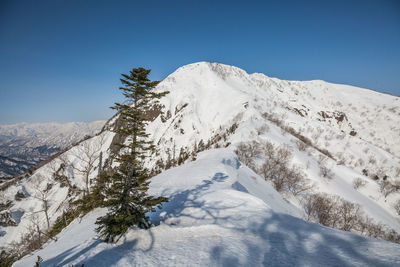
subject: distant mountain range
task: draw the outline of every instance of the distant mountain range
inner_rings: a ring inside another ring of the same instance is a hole
[[[0,125],[0,179],[4,180],[16,175],[24,172],[33,166],[54,154],[81,140],[86,136],[90,136],[100,131],[106,121],[95,121],[87,123],[82,122],[56,123],[22,123],[7,125]]]

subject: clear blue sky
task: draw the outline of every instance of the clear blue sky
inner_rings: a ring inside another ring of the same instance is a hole
[[[15,1],[1,0],[0,5],[0,123],[56,121],[89,121],[109,118],[114,112],[108,108],[116,101],[122,101],[118,88],[120,74],[128,72],[132,67],[144,66],[152,69],[152,79],[162,79],[182,65],[199,61],[212,61],[238,66],[250,73],[259,72],[282,79],[301,80],[320,79],[332,82],[350,84],[400,96],[400,1],[369,0],[357,1],[151,1],[77,1],[73,0],[63,1]]]

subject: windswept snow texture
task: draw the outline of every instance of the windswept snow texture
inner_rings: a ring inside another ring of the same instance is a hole
[[[131,230],[116,244],[103,243],[97,239],[94,231],[96,218],[104,214],[105,210],[94,210],[80,221],[76,220],[58,236],[58,241],[47,244],[43,249],[16,262],[14,266],[33,266],[39,254],[44,260],[41,266],[66,266],[83,264],[87,266],[267,266],[395,266],[400,264],[400,245],[380,240],[367,238],[350,233],[327,228],[316,224],[306,222],[293,216],[301,212],[285,201],[266,181],[238,162],[236,156],[228,149],[219,149],[201,153],[197,161],[188,163],[160,174],[152,179],[150,193],[169,197],[169,202],[164,204],[163,208],[150,216],[157,225],[148,230]]]

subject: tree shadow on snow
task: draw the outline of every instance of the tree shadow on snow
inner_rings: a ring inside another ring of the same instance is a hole
[[[337,230],[332,229],[312,223],[308,223],[290,215],[272,212],[270,217],[266,219],[261,223],[253,223],[249,225],[247,229],[241,228],[236,228],[233,230],[243,233],[250,233],[262,239],[261,246],[259,242],[252,242],[250,237],[241,241],[245,246],[247,250],[245,259],[232,256],[233,253],[228,249],[226,245],[217,245],[212,247],[210,251],[210,258],[215,266],[393,266],[393,262],[391,263],[382,258],[377,258],[369,254],[369,240],[363,237],[353,234],[349,234],[344,236]]]
[[[195,220],[207,217],[215,221],[215,222],[220,219],[227,219],[227,217],[220,217],[215,214],[219,208],[209,207],[204,207],[204,202],[197,199],[214,183],[224,182],[229,177],[222,173],[216,173],[210,180],[203,180],[202,184],[198,185],[194,189],[186,190],[177,193],[171,196],[168,202],[163,204],[162,209],[152,213],[148,214],[151,218],[152,224],[157,225],[167,218],[190,217]],[[50,266],[67,266],[76,261],[78,258],[87,253],[92,256],[79,260],[78,266],[83,263],[86,266],[111,266],[118,263],[118,261],[126,255],[126,251],[139,249],[135,247],[138,243],[138,240],[136,239],[131,241],[127,241],[110,248],[97,248],[98,245],[102,246],[103,242],[99,240],[97,240],[87,247],[74,253],[78,246],[73,247],[54,257],[43,262],[41,266],[45,267]],[[189,207],[200,208],[204,211],[204,215],[200,217],[193,216],[189,213],[184,214],[183,210]],[[150,246],[146,250],[140,249],[144,252],[151,250],[155,241],[152,231],[149,228],[148,232],[150,236]],[[159,215],[164,212],[164,216]],[[96,253],[96,249],[101,252]]]
[[[215,173],[211,179],[204,180],[196,187],[178,192],[169,197],[169,202],[163,204],[162,208],[149,215],[153,224],[158,225],[163,221],[170,225],[179,225],[184,218],[183,226],[193,224],[198,220],[212,224],[216,222],[220,226],[245,237],[239,240],[240,244],[234,244],[247,250],[241,253],[242,257],[236,256],[226,239],[216,239],[217,244],[210,244],[209,259],[213,266],[346,266],[354,265],[375,266],[388,266],[387,262],[382,259],[378,259],[368,254],[369,240],[357,235],[342,235],[340,231],[335,230],[312,223],[308,223],[295,217],[285,214],[277,213],[270,211],[261,222],[256,220],[244,226],[240,226],[237,222],[238,218],[233,214],[225,215],[223,211],[245,205],[246,203],[228,204],[217,200],[213,201],[202,197],[208,193],[211,185],[227,181],[228,176],[223,173]],[[72,248],[57,256],[44,262],[42,266],[62,266],[73,262],[86,253],[91,255],[79,261],[86,266],[111,266],[118,263],[130,251],[137,250],[138,239],[131,241],[127,241],[120,245],[111,246],[105,249],[103,247],[97,248],[101,241],[96,241],[89,246],[71,256],[76,247]],[[247,189],[239,183],[234,183],[231,188],[247,193]],[[152,250],[155,239],[150,229],[151,243],[146,251]]]
[[[220,183],[225,181],[229,177],[225,174],[220,172],[215,174],[210,180],[203,180],[202,183],[191,189],[184,190],[170,196],[167,203],[163,203],[163,207],[150,215],[152,223],[155,225],[159,225],[161,221],[167,221],[168,224],[172,225],[179,224],[182,218],[189,218],[194,222],[198,220],[209,220],[210,223],[216,223],[221,220],[225,221],[234,217],[230,216],[224,216],[220,215],[221,211],[237,207],[246,203],[243,203],[238,205],[228,206],[221,201],[214,201],[207,205],[205,200],[201,198],[214,183]],[[196,211],[196,215],[192,212],[195,207]],[[162,195],[166,195],[164,191]]]
[[[43,262],[40,266],[46,267],[63,266],[80,266],[84,263],[84,266],[111,266],[117,264],[119,260],[125,256],[127,250],[133,250],[138,243],[137,238],[133,240],[127,241],[120,245],[120,244],[114,246],[112,245],[106,245],[110,247],[105,249],[103,247],[99,248],[100,252],[96,254],[97,247],[103,243],[102,241],[98,240],[95,241],[90,245],[81,250],[74,252],[74,251],[78,246],[69,249],[55,257],[54,257]],[[85,252],[92,256],[86,257],[76,262],[81,256],[85,255]]]

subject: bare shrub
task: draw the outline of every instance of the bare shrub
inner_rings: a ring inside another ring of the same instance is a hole
[[[341,199],[340,200],[338,209],[340,220],[339,225],[341,226],[338,228],[345,231],[349,231],[356,228],[359,223],[362,216],[361,207],[357,204]]]
[[[393,229],[385,229],[385,234],[383,238],[384,239],[391,242],[400,243],[400,234],[398,233]]]
[[[240,161],[241,161],[247,166],[250,168],[254,168],[254,160],[257,156],[261,154],[261,145],[254,141],[250,143],[242,143],[238,144],[237,148],[235,151]]]
[[[324,164],[327,160],[327,157],[321,154],[318,155],[318,160],[320,164]]]
[[[292,152],[289,146],[283,145],[276,147],[270,142],[259,143],[253,142],[246,144],[239,144],[236,151],[235,151],[238,156],[239,160],[254,170],[266,180],[270,181],[277,191],[283,193],[290,193],[296,196],[312,189],[313,185],[309,181],[301,168],[297,166],[290,166],[290,162],[292,157]],[[254,158],[259,156],[263,160],[259,168],[255,167]]]
[[[305,179],[306,175],[302,170],[302,169],[296,166],[294,166],[288,174],[287,178],[287,187],[288,191],[292,193],[295,197],[296,196],[302,193],[311,191],[315,188],[314,184],[309,181],[310,180],[306,178]]]
[[[39,174],[37,176],[42,182],[42,184],[45,184],[44,187],[39,185],[39,184],[33,186],[35,193],[33,197],[41,201],[42,203],[42,210],[36,211],[36,213],[40,212],[44,212],[45,218],[46,218],[47,228],[47,232],[50,228],[50,220],[49,211],[48,213],[51,204],[50,203],[49,192],[53,185],[53,184],[50,179],[46,178]]]
[[[394,230],[387,227],[380,223],[375,223],[370,217],[366,216],[360,220],[359,227],[357,230],[362,234],[371,237],[383,239],[391,242],[400,243],[400,235]]]
[[[360,158],[357,160],[358,165],[360,166],[364,166],[364,160]]]
[[[303,205],[306,215],[306,219],[309,221],[313,221],[329,227],[340,229],[346,231],[355,231],[366,236],[384,239],[393,242],[400,243],[400,235],[395,231],[379,223],[375,223],[369,216],[365,216],[361,208],[358,204],[352,203],[338,196],[318,193],[319,194],[310,194],[303,198]]]
[[[392,193],[399,191],[400,191],[400,181],[396,181],[395,183],[391,183],[390,181],[385,180],[380,183],[380,190],[381,192],[384,196],[386,198]]]
[[[354,179],[353,182],[353,187],[356,189],[358,189],[365,186],[367,183],[367,181],[366,181],[361,178],[358,177]]]
[[[332,179],[333,178],[333,174],[331,170],[332,169],[330,169],[324,165],[320,165],[320,175],[323,177],[328,179]]]
[[[285,183],[287,172],[287,167],[292,156],[291,152],[289,148],[285,146],[278,147],[277,150],[270,142],[266,142],[264,147],[268,147],[264,154],[265,160],[261,167],[259,171],[264,178],[271,181],[278,192],[281,192],[285,190]]]
[[[328,151],[326,149],[322,149],[317,146],[318,140],[324,130],[322,128],[318,128],[317,130],[318,132],[317,136],[314,136],[314,143],[307,137],[301,134],[292,127],[284,123],[283,119],[284,119],[283,115],[280,119],[279,115],[275,114],[264,113],[262,116],[276,125],[281,128],[282,134],[289,133],[307,145],[312,147],[321,153],[326,155],[326,156],[331,158],[334,159],[332,154]]]
[[[370,237],[378,238],[384,236],[385,232],[384,230],[384,226],[383,225],[379,223],[377,224],[372,221],[372,220],[367,224],[366,225],[366,235]]]
[[[305,198],[305,204],[304,206],[308,221],[314,221],[320,224],[333,227],[337,223],[338,219],[338,215],[337,211],[338,209],[337,204],[337,200],[338,196],[333,196],[326,194],[322,194],[318,193],[309,195]]]
[[[296,142],[295,142],[297,146],[300,151],[305,151],[307,149],[308,145],[302,141],[300,140],[296,140]]]
[[[95,138],[89,141],[82,142],[81,144],[77,146],[73,153],[75,157],[79,160],[79,166],[71,163],[71,167],[83,176],[84,176],[85,187],[84,192],[89,195],[90,191],[90,177],[94,172],[96,168],[95,162],[102,156],[101,150],[104,143],[104,135],[100,135]]]
[[[42,231],[40,225],[39,218],[35,212],[30,215],[30,225],[28,225],[26,233],[22,235],[20,241],[16,242],[15,241],[10,244],[7,254],[16,260],[42,247],[42,245],[51,239],[57,242],[57,239],[50,236],[47,231]]]
[[[267,133],[269,130],[270,129],[268,125],[266,124],[263,125],[257,129],[257,135],[261,135]]]
[[[376,160],[375,157],[371,156],[370,156],[368,160],[369,164],[375,165],[376,164]]]
[[[339,165],[345,165],[346,162],[344,157],[339,157],[337,163]]]
[[[317,144],[319,139],[320,139],[321,135],[320,133],[315,133],[312,135],[313,143]]]
[[[283,125],[283,121],[277,114],[265,113],[261,115],[263,116],[262,117],[272,122],[278,126],[281,127]]]
[[[398,216],[399,215],[400,217],[400,199],[398,199],[393,206]]]

